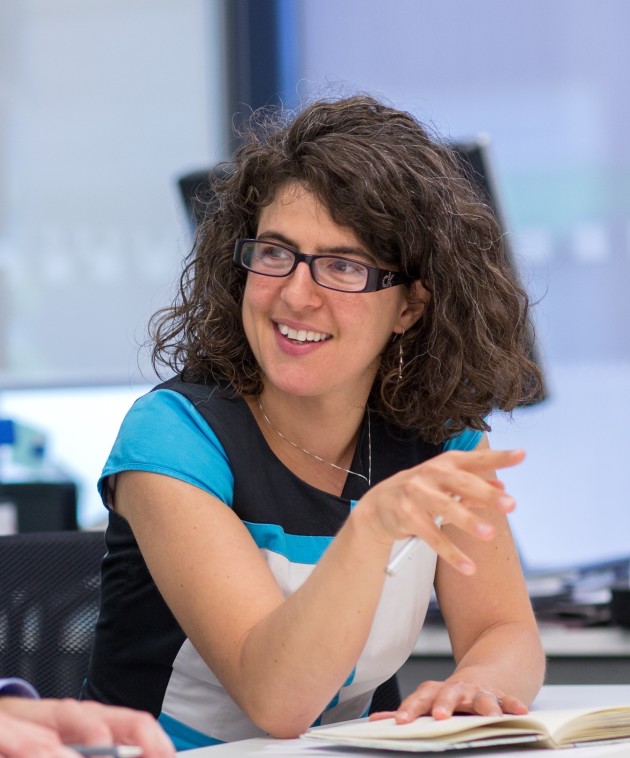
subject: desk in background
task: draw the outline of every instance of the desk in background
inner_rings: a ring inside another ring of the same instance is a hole
[[[290,758],[304,758],[310,754],[314,758],[347,758],[351,756],[371,758],[382,755],[382,752],[370,750],[360,751],[336,750],[332,747],[316,747],[306,752],[303,741],[289,740],[275,740],[271,738],[258,738],[178,753],[183,758],[254,758],[258,756]],[[590,707],[630,704],[630,685],[601,685],[579,686],[546,685],[541,691],[532,709],[542,709]],[[490,756],[498,758],[508,755],[512,758],[542,758],[545,754],[551,758],[562,758],[569,755],[584,758],[620,758],[630,753],[630,749],[627,743],[622,745],[571,748],[560,751],[543,750],[539,748],[514,750],[506,752],[497,749],[466,751],[466,755],[482,758]],[[447,755],[456,755],[458,751],[453,751]],[[448,754],[423,754],[427,755],[446,755]],[[413,754],[398,753],[400,756]]]
[[[630,631],[617,627],[601,627],[579,628],[553,624],[540,626],[543,645],[547,658],[547,674],[546,681],[549,685],[630,684]],[[446,678],[452,671],[454,665],[446,629],[440,625],[426,625],[422,632],[411,657],[398,673],[402,695],[409,694],[422,680]]]

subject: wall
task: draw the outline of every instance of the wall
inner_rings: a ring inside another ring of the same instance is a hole
[[[221,3],[212,0],[5,0],[0,5],[0,416],[12,417],[48,432],[50,458],[78,482],[81,524],[92,525],[105,517],[94,486],[126,409],[153,375],[144,352],[139,352],[150,313],[171,298],[171,289],[190,246],[189,228],[175,183],[178,176],[224,158],[224,87]]]
[[[462,140],[486,132],[510,236],[524,282],[537,303],[535,317],[539,346],[547,369],[550,398],[542,407],[517,412],[513,421],[494,417],[492,445],[526,447],[529,456],[523,467],[504,476],[520,505],[512,521],[525,560],[537,566],[598,559],[630,553],[630,511],[625,493],[630,492],[630,468],[627,464],[627,430],[630,425],[630,297],[630,90],[627,85],[630,56],[625,34],[630,25],[630,6],[623,0],[529,0],[526,4],[513,0],[388,0],[298,0],[301,60],[294,90],[300,98],[368,91],[416,114],[446,137]]]
[[[0,6],[0,388],[12,386],[142,381],[149,371],[145,353],[138,354],[150,313],[171,300],[171,289],[191,240],[175,182],[178,176],[224,157],[220,3],[203,0],[5,0]]]
[[[630,279],[630,95],[626,82],[630,53],[625,37],[630,23],[630,7],[622,0],[530,0],[525,4],[512,0],[342,0],[293,0],[290,9],[298,26],[294,41],[300,59],[293,85],[296,101],[305,96],[366,89],[416,113],[447,135],[459,140],[486,131],[513,247],[525,282],[536,300],[537,335],[547,370],[550,399],[542,406],[517,412],[513,421],[494,417],[493,445],[526,447],[527,463],[505,476],[520,505],[512,520],[523,556],[534,567],[600,559],[629,553],[630,513],[624,494],[630,491],[626,437],[630,422],[630,299],[625,295]],[[15,415],[51,430],[53,456],[76,476],[82,486],[82,516],[86,524],[102,516],[94,484],[126,408],[143,389],[135,364],[135,337],[142,334],[147,314],[166,292],[188,243],[171,180],[177,172],[207,164],[220,156],[218,114],[220,20],[210,12],[220,4],[195,0],[73,1],[13,0],[0,6],[0,30],[0,266],[0,324],[6,324],[7,290],[20,308],[8,353],[26,349],[28,372],[52,352],[80,374],[94,356],[105,357],[105,369],[122,359],[125,387],[0,393],[0,414]],[[40,239],[45,219],[63,218],[64,229],[73,228],[91,195],[99,199],[90,217],[94,230],[124,222],[122,256],[112,255],[99,230],[80,266],[59,247],[32,244],[16,252],[15,212],[27,239]],[[112,270],[132,271],[135,218],[149,235],[161,230],[145,247],[143,272],[122,285]],[[6,174],[13,153],[26,159],[29,145],[38,147],[28,175]],[[63,52],[64,47],[82,52],[78,65],[42,56],[44,51]],[[17,122],[7,118],[10,89],[17,92]],[[14,286],[24,283],[23,270],[42,285],[28,292]],[[44,190],[55,211],[41,212]],[[88,338],[102,323],[107,327],[91,345]],[[20,128],[29,113],[37,116],[30,128]],[[125,72],[143,72],[138,81]],[[96,303],[98,319],[88,316]],[[66,320],[58,326],[57,308]]]

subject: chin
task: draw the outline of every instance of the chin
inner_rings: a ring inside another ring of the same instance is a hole
[[[276,391],[296,396],[310,396],[325,393],[331,389],[330,381],[319,372],[315,373],[310,369],[294,367],[284,367],[280,365],[263,369],[264,382],[265,386],[272,388]]]
[[[275,380],[273,377],[265,376],[265,384],[272,387],[276,391],[286,394],[298,397],[306,397],[318,395],[326,391],[319,387],[314,387],[311,383],[298,380],[291,381],[285,377]]]

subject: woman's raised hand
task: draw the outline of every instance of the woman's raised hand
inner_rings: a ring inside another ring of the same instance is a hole
[[[491,540],[495,533],[490,511],[506,514],[514,509],[515,501],[505,490],[502,482],[496,479],[495,470],[518,465],[526,457],[523,450],[492,450],[483,443],[473,451],[448,451],[410,469],[400,472],[375,486],[363,497],[355,510],[357,518],[361,516],[365,518],[375,540],[391,542],[413,536],[418,536],[434,549],[441,558],[463,574],[473,574],[476,569],[474,562],[460,550],[440,527],[449,524],[482,540]]]

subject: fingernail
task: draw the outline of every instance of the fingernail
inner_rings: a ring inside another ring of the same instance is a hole
[[[404,711],[400,711],[396,712],[396,719],[401,720],[406,720],[406,721],[410,720],[410,716],[408,712]]]
[[[461,562],[459,565],[460,572],[466,575],[471,575],[475,573],[475,565],[469,562]]]
[[[515,505],[515,501],[511,497],[507,496],[501,496],[498,500],[499,506],[504,510],[508,511],[513,509]]]

